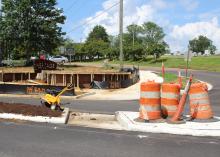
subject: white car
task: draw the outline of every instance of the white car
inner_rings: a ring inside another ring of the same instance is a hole
[[[49,60],[54,62],[63,64],[68,62],[68,59],[66,57],[62,56],[52,56],[54,57],[50,57]]]

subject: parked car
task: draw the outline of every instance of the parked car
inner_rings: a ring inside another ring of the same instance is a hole
[[[50,57],[49,60],[57,63],[63,64],[69,61],[68,60],[66,57],[62,56],[52,56],[54,57]]]

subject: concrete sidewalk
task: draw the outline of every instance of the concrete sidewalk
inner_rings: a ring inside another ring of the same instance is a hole
[[[215,121],[213,122],[199,122],[187,121],[186,123],[182,124],[169,124],[165,122],[166,123],[146,123],[136,122],[135,119],[139,118],[139,113],[137,112],[119,111],[117,112],[116,113],[116,117],[119,123],[125,128],[130,131],[150,132],[151,133],[164,133],[180,135],[202,136],[220,136],[220,117],[215,117]]]

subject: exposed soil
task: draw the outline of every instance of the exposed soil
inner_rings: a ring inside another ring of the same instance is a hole
[[[44,106],[38,106],[23,104],[12,104],[0,102],[0,113],[12,113],[25,115],[34,116],[38,116],[55,117],[60,117],[62,113],[61,111],[52,111],[51,109]]]
[[[101,72],[105,73],[112,72],[118,72],[118,69],[109,68],[107,69],[102,67],[86,66],[69,65],[64,65],[57,68],[58,71],[66,72],[64,71],[73,71],[77,73],[78,72],[83,72],[81,71],[91,73]],[[0,74],[2,70],[3,71],[5,72],[3,73],[26,73],[24,72],[28,73],[28,72],[32,73],[34,72],[34,68],[32,67],[0,67]]]
[[[34,73],[34,68],[32,67],[0,67],[0,71],[3,70],[5,74],[6,73],[17,73],[15,72],[20,73],[26,73],[31,72],[29,73]]]

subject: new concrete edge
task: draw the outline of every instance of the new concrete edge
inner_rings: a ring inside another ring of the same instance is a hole
[[[138,112],[120,111],[116,112],[116,118],[121,125],[127,130],[132,131],[136,131],[154,133],[163,133],[179,135],[201,136],[207,136],[220,137],[220,117],[214,117],[219,121],[207,123],[190,122],[186,122],[186,124],[178,124],[158,123],[145,123],[135,122],[134,119],[139,117],[138,116]]]
[[[5,113],[0,113],[0,118],[5,119],[13,119],[29,121],[38,122],[50,123],[59,124],[66,124],[66,123],[68,119],[69,112],[69,108],[65,108],[63,113],[61,117],[54,117],[38,116],[26,116],[21,114]]]

